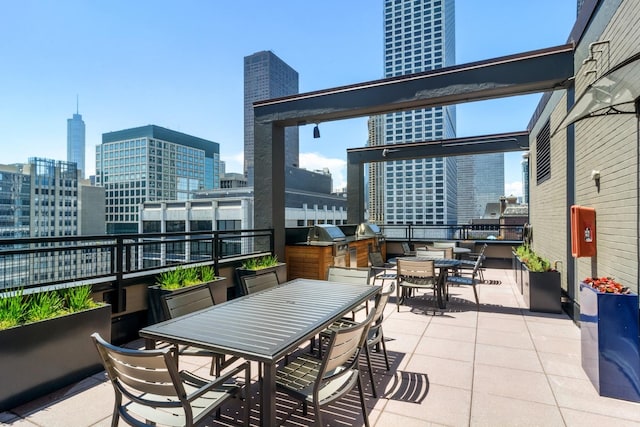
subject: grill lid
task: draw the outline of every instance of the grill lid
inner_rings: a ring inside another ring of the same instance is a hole
[[[336,226],[328,224],[319,224],[314,226],[309,230],[308,241],[329,242],[334,242],[345,241],[346,237],[344,233]]]
[[[369,237],[382,236],[382,232],[378,226],[378,225],[370,223],[362,223],[358,226],[357,233],[358,237]]]

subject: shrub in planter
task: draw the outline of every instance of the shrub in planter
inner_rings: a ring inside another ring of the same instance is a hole
[[[276,255],[268,255],[266,256],[247,259],[243,262],[242,266],[236,269],[236,276],[237,280],[236,287],[237,290],[242,289],[241,282],[243,276],[264,274],[275,270],[279,283],[283,283],[287,281],[287,273],[286,264],[279,262]],[[241,291],[237,291],[235,295],[241,295]]]
[[[149,323],[155,323],[169,319],[169,315],[165,311],[162,299],[165,295],[170,294],[189,292],[204,287],[208,287],[213,299],[214,295],[213,283],[224,279],[216,276],[214,269],[210,266],[184,267],[180,266],[175,269],[164,272],[157,276],[155,285],[151,286],[148,291],[149,315]]]
[[[516,254],[523,264],[522,275],[522,292],[525,300],[528,304],[531,311],[542,312],[561,313],[561,292],[560,273],[551,267],[551,263],[545,258],[537,254],[527,245],[520,245],[516,250]]]
[[[91,289],[89,285],[78,287],[36,293],[28,295],[20,290],[0,299],[0,365],[3,371],[2,383],[11,387],[0,387],[0,411],[6,410],[39,397],[45,394],[80,380],[101,370],[102,366],[90,336],[95,331],[104,336],[111,336],[111,306],[94,302],[91,298]]]

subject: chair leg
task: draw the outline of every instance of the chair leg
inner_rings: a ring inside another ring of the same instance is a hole
[[[367,361],[368,369],[370,377],[370,381],[372,389],[372,394],[374,398],[378,398],[376,389],[374,376],[371,361],[371,357],[369,347],[365,342],[364,348],[365,346],[365,352]]]
[[[361,404],[362,411],[363,413],[364,423],[365,427],[370,427],[368,416],[366,408],[366,403],[360,375],[358,375],[357,385],[358,387]]]
[[[387,371],[390,371],[390,364],[388,358],[385,341],[384,336],[381,331],[381,342],[384,356],[386,365]]]
[[[477,308],[479,308],[479,300],[476,287],[475,280],[473,284],[474,285],[472,285],[476,302]]]

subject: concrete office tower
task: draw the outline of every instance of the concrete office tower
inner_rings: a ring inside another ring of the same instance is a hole
[[[384,0],[384,77],[390,77],[427,71],[453,65],[455,60],[455,25],[453,0]],[[457,219],[457,170],[455,157],[404,160],[385,163],[385,198],[384,222],[388,224],[403,223],[426,224],[440,224],[455,223]],[[455,137],[455,107],[449,106],[400,112],[384,115],[384,144],[398,144],[450,138]]]
[[[191,200],[195,191],[219,188],[220,179],[219,170],[219,147],[218,143],[153,125],[102,134],[102,144],[96,147],[96,185],[106,188],[106,220],[108,233],[138,233],[139,208],[143,202],[152,201]]]
[[[367,190],[368,221],[373,223],[384,224],[384,173],[385,163],[380,162],[378,163],[371,163],[367,164],[368,187]],[[368,146],[382,145],[384,136],[384,116],[371,116],[368,121]]]
[[[298,78],[298,73],[292,68],[270,51],[261,51],[245,57],[244,62],[244,173],[247,178],[249,186],[253,186],[254,156],[254,121],[253,102],[261,100],[285,96],[299,93]],[[294,126],[285,128],[285,166],[299,167],[299,137],[298,128]]]
[[[86,170],[85,167],[85,124],[77,109],[77,112],[69,119],[67,119],[67,162],[75,162],[77,165],[77,169],[80,170],[80,178],[84,178]]]

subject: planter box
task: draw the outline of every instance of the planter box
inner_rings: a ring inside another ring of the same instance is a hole
[[[148,320],[150,324],[154,324],[166,320],[170,318],[169,313],[166,313],[162,300],[165,296],[170,294],[175,295],[192,292],[204,287],[208,287],[212,298],[215,304],[215,286],[219,285],[223,285],[224,278],[219,277],[212,281],[177,289],[171,290],[162,289],[159,285],[150,286],[148,290]]]
[[[107,339],[111,339],[111,305],[106,305],[96,308],[0,331],[0,366],[2,370],[2,379],[0,389],[0,412],[4,411],[33,400],[58,389],[70,385],[98,372],[103,369],[99,356],[90,337],[92,333],[97,332]]]
[[[530,311],[539,312],[558,313],[562,313],[561,300],[561,292],[560,273],[556,271],[538,272],[533,272],[529,271],[525,264],[522,264],[522,283],[524,300],[528,303]]]
[[[275,271],[278,279],[278,283],[283,283],[287,281],[287,267],[286,263],[278,263],[278,265],[271,267],[264,268],[259,270],[251,270],[245,269],[240,267],[236,269],[236,277],[237,281],[236,286],[236,297],[242,296],[242,286],[241,277],[249,275],[259,275],[264,274]]]
[[[512,269],[514,274],[514,278],[517,286],[519,289],[521,294],[523,294],[523,269],[524,269],[522,261],[518,257],[515,252],[512,251]]]
[[[638,294],[624,295],[620,294],[600,293],[588,285],[580,283],[580,306],[582,367],[601,396],[640,402],[640,353],[638,315]]]

